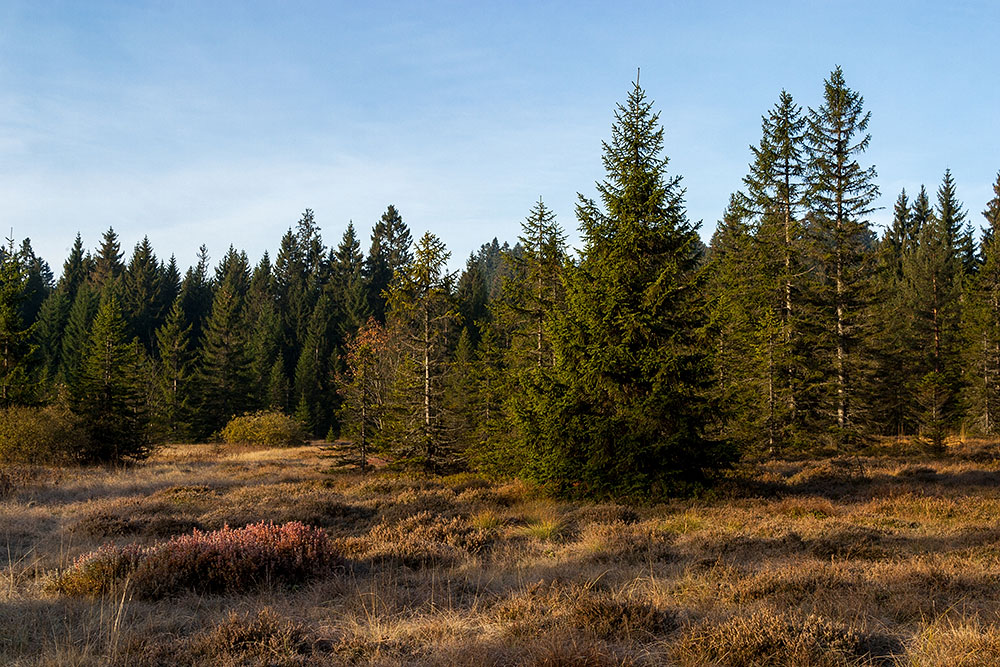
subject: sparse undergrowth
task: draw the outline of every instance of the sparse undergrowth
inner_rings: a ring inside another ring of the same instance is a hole
[[[754,466],[705,497],[644,506],[548,500],[521,483],[492,483],[469,474],[443,478],[379,473],[366,475],[331,468],[332,451],[319,447],[230,451],[198,446],[167,447],[145,463],[122,469],[12,468],[0,504],[5,563],[0,580],[0,663],[26,665],[77,664],[160,665],[630,665],[993,665],[1000,648],[1000,527],[1000,467],[987,444],[940,460],[881,457],[773,462]]]

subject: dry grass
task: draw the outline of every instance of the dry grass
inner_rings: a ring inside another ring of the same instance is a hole
[[[0,470],[0,664],[25,665],[397,665],[993,665],[1000,653],[1000,472],[992,443],[954,444],[949,459],[916,461],[896,456],[889,441],[875,456],[809,461],[779,461],[749,467],[706,498],[643,507],[546,500],[521,483],[492,484],[472,475],[432,478],[377,473],[366,477],[336,464],[338,452],[318,446],[270,450],[173,445],[140,466],[62,470],[40,467]],[[100,548],[154,548],[180,536],[261,522],[297,522],[323,529],[344,565],[288,585],[263,585],[213,595],[195,583],[164,599],[144,599],[126,576],[94,599],[65,595],[54,585],[80,556]]]

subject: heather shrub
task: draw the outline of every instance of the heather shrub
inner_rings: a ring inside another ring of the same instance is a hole
[[[66,408],[55,406],[40,407],[11,407],[0,409],[0,463],[52,464],[69,462],[87,449],[88,438],[77,417]]]
[[[275,447],[286,446],[290,447],[303,445],[307,436],[301,424],[294,418],[278,411],[259,411],[233,418],[220,432],[224,443]]]
[[[279,525],[263,522],[239,529],[225,528],[210,532],[196,531],[150,547],[107,545],[78,559],[71,568],[54,582],[53,589],[71,595],[101,595],[123,579],[129,579],[137,597],[156,599],[188,591],[211,594],[239,594],[270,585],[294,585],[331,568],[340,562],[324,531],[296,522]]]
[[[106,544],[95,551],[80,557],[68,571],[57,577],[52,587],[56,591],[69,595],[96,597],[110,592],[117,583],[122,583],[132,576],[144,555],[145,550],[138,545],[133,544],[124,546]]]

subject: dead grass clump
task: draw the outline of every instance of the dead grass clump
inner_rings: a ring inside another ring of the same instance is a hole
[[[131,535],[141,532],[142,528],[142,522],[129,517],[121,516],[116,513],[105,511],[99,511],[84,516],[68,527],[70,532],[84,535],[89,537],[104,538]]]
[[[0,500],[11,496],[20,491],[37,485],[58,483],[58,476],[52,469],[39,466],[27,465],[0,465]]]
[[[304,524],[326,528],[336,535],[353,535],[367,530],[371,527],[376,513],[373,509],[352,503],[345,503],[343,497],[309,481],[305,482],[266,484],[234,489],[221,498],[214,507],[200,516],[199,520],[208,527],[217,529],[225,525],[246,525],[266,520],[278,523],[299,522]]]
[[[162,501],[143,501],[133,498],[128,498],[107,503],[101,503],[100,508],[87,513],[68,526],[69,532],[92,538],[106,539],[132,535],[143,535],[153,537],[168,537],[190,532],[203,526],[191,516],[178,516],[173,513],[173,507]]]
[[[906,655],[908,662],[916,667],[928,667],[942,665],[950,667],[994,667],[997,663],[997,656],[1000,656],[1000,629],[993,625],[984,625],[976,621],[965,621],[959,622],[940,620],[925,627],[915,639]]]
[[[900,478],[913,481],[935,481],[938,477],[937,471],[932,467],[925,465],[906,465],[896,471],[895,475]]]
[[[587,525],[582,529],[579,542],[581,548],[593,558],[598,560],[634,562],[641,560],[667,562],[675,560],[677,556],[672,546],[676,537],[671,533],[660,530],[656,522],[630,523],[614,522],[616,523],[595,523]]]
[[[618,666],[629,663],[615,656],[606,645],[585,634],[568,632],[554,632],[539,638],[530,650],[523,663],[537,667],[607,667]]]
[[[607,524],[616,523],[631,524],[637,522],[640,518],[638,513],[632,507],[610,503],[601,503],[599,504],[584,504],[575,508],[566,514],[565,518],[567,522],[582,526],[592,523],[603,523]]]
[[[549,542],[557,541],[563,538],[566,534],[566,525],[560,520],[556,518],[536,517],[528,518],[527,525],[522,527],[522,533],[526,536],[539,540]]]
[[[794,665],[798,667],[846,667],[866,662],[870,664],[873,658],[886,657],[872,655],[872,640],[853,630],[815,616],[804,618],[763,610],[721,621],[707,621],[689,630],[675,646],[675,658],[683,665],[721,664],[730,667],[756,667]],[[885,643],[876,641],[879,647]]]
[[[381,516],[383,522],[398,522],[425,513],[433,514],[442,517],[452,518],[469,513],[470,507],[466,507],[457,500],[455,492],[448,488],[428,488],[420,489],[411,488],[401,490],[395,495],[380,498],[374,506],[375,511]]]
[[[210,500],[218,496],[217,490],[205,485],[175,485],[163,488],[153,493],[151,497],[157,499],[183,505],[195,503],[199,503]]]
[[[855,577],[847,576],[830,566],[829,562],[809,561],[795,563],[792,567],[786,563],[781,566],[767,566],[747,576],[739,577],[732,591],[732,598],[735,603],[740,604],[761,600],[769,600],[771,604],[783,606],[796,606],[804,602],[815,602],[819,597],[843,599],[851,596],[860,583]]]
[[[102,595],[118,584],[129,583],[139,598],[156,599],[188,591],[213,594],[240,594],[273,584],[290,585],[300,583],[340,562],[323,531],[295,523],[276,525],[264,522],[241,529],[225,529],[207,533],[197,531],[150,547],[107,545],[78,559],[69,570],[56,578],[51,586],[55,591],[70,595]]]
[[[317,644],[304,626],[279,615],[266,608],[253,615],[231,612],[227,619],[210,630],[191,638],[189,651],[194,664],[231,665],[301,665],[304,658],[315,654]]]
[[[348,556],[380,563],[395,563],[414,569],[436,566],[448,567],[471,555],[480,553],[489,546],[494,536],[491,531],[475,527],[467,521],[457,517],[447,518],[424,511],[394,523],[383,521],[377,525],[364,537],[343,539],[339,541]]]
[[[835,505],[827,498],[811,496],[799,497],[785,498],[773,504],[774,511],[793,518],[809,518],[824,519],[835,516],[839,513]]]
[[[887,558],[897,553],[898,549],[893,546],[890,539],[879,531],[866,527],[849,525],[828,532],[810,541],[808,545],[810,553],[820,558],[835,558],[849,560],[855,559],[876,560]]]
[[[664,533],[679,535],[684,535],[696,532],[705,527],[705,520],[692,512],[689,511],[678,514],[670,515],[658,521],[657,526],[657,530]]]
[[[602,639],[625,640],[648,640],[654,637],[660,637],[677,629],[680,625],[675,611],[660,608],[648,602],[617,597],[609,592],[595,593],[584,591],[572,601],[570,621],[576,628],[589,632]]]
[[[489,480],[479,474],[464,472],[444,476],[440,479],[440,483],[445,486],[450,488],[455,494],[461,494],[468,491],[486,489],[491,486]]]
[[[567,596],[564,584],[558,581],[539,581],[522,589],[514,591],[495,605],[493,612],[498,622],[503,625],[508,633],[514,635],[532,634],[543,628],[550,627],[554,622],[553,610],[565,609]]]
[[[860,459],[852,458],[834,458],[807,465],[800,471],[788,478],[786,482],[789,489],[803,494],[814,496],[839,497],[858,490],[859,483],[864,482],[867,478],[866,470]]]
[[[472,516],[470,520],[471,525],[478,529],[491,532],[499,530],[507,521],[502,515],[495,511],[490,509],[486,509]]]
[[[679,541],[677,547],[680,552],[697,560],[711,562],[723,561],[740,564],[796,555],[806,550],[806,542],[796,532],[789,532],[779,537],[762,537],[728,533],[711,533],[697,534],[683,541]]]

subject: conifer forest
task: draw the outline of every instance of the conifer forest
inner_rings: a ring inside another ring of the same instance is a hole
[[[163,443],[213,442],[240,415],[280,413],[292,417],[311,439],[348,442],[363,466],[373,452],[399,466],[434,473],[469,471],[528,481],[562,497],[665,498],[704,489],[739,461],[863,451],[879,441],[903,440],[922,456],[943,453],[949,437],[996,437],[1000,424],[1000,177],[981,214],[957,198],[955,176],[941,164],[941,181],[898,193],[887,229],[873,226],[879,174],[867,158],[871,112],[837,67],[804,102],[783,90],[763,113],[759,142],[748,149],[746,175],[719,209],[719,219],[707,245],[685,209],[685,187],[698,188],[670,170],[668,138],[653,99],[637,82],[627,88],[602,145],[603,180],[581,188],[575,211],[552,211],[542,198],[526,204],[519,237],[486,239],[459,271],[441,237],[406,226],[405,212],[389,204],[366,240],[352,224],[338,230],[335,211],[304,211],[270,251],[254,262],[235,243],[219,258],[203,247],[192,265],[159,254],[147,239],[126,249],[111,228],[91,248],[79,234],[60,269],[35,254],[29,238],[7,240],[0,255],[0,461],[98,463],[143,459]],[[578,248],[567,243],[569,226],[579,231]]]

